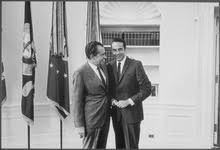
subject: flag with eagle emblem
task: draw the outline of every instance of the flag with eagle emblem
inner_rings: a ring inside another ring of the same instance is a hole
[[[36,54],[34,46],[33,35],[32,23],[31,12],[30,1],[26,1],[25,3],[24,26],[23,46],[22,66],[22,101],[21,103],[22,113],[25,119],[29,125],[32,124],[33,124],[34,120],[34,89],[35,75],[36,59]]]

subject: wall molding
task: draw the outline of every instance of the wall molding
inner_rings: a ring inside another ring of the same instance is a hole
[[[100,2],[100,22],[102,25],[105,24],[160,24],[161,18],[161,14],[159,10],[156,5],[151,2],[104,2]]]
[[[54,117],[58,115],[56,114],[54,106],[50,105],[52,104],[46,103],[36,103],[38,104],[34,104],[34,116],[37,117],[49,117],[47,116]],[[3,104],[2,111],[2,119],[23,119],[23,117],[21,111],[21,105],[6,105],[4,106]]]
[[[147,103],[147,100],[143,102],[143,106],[146,108],[151,109],[165,109],[170,110],[175,109],[192,110],[196,110],[197,108],[197,106],[196,105],[184,104],[172,104],[155,102],[151,102]],[[56,111],[54,106],[49,103],[38,103],[34,105],[34,112],[35,117],[56,117],[57,115]],[[19,105],[3,105],[2,110],[2,119],[23,119],[21,112],[21,106]]]

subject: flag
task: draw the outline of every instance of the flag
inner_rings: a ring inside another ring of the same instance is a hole
[[[1,81],[0,88],[0,97],[1,103],[2,105],[5,101],[7,96],[6,93],[6,85],[5,81],[4,70],[3,64],[1,61],[1,67],[0,65],[1,69],[1,78],[0,83]]]
[[[87,15],[86,32],[86,43],[89,43],[91,41],[97,41],[102,42],[100,28],[100,24],[99,7],[99,2],[97,1],[88,1],[87,4]]]
[[[68,53],[67,34],[66,13],[65,2],[61,1],[55,1],[57,2],[53,2],[52,11],[52,26],[51,30],[50,47],[50,52],[49,61],[48,72],[47,93],[47,97],[50,102],[54,105],[61,119],[65,119],[70,112],[69,97],[69,85],[68,64]]]
[[[32,21],[31,14],[31,10],[30,1],[26,1],[25,4],[24,24],[24,28],[23,45],[22,67],[22,100],[21,105],[22,113],[25,119],[29,125],[32,124],[33,124],[34,120],[34,89],[35,75],[36,59],[36,54],[34,46],[33,36]]]

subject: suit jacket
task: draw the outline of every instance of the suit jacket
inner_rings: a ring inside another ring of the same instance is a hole
[[[108,91],[108,77],[106,65],[101,67],[106,77],[106,87],[92,69],[89,65],[90,64],[86,63],[74,73],[73,78],[73,104],[74,112],[73,110],[74,119],[74,123],[76,127],[84,127],[87,129],[102,127],[108,116],[109,116],[110,102]]]
[[[109,81],[110,85],[110,92],[113,98],[117,100],[126,100],[129,98],[131,98],[135,104],[131,107],[130,105],[125,108],[112,107],[112,115],[113,119],[119,120],[117,113],[117,111],[121,112],[121,114],[127,123],[135,123],[139,122],[144,119],[142,101],[146,99],[151,93],[151,83],[148,78],[144,70],[143,66],[141,62],[127,57],[120,77],[118,81],[117,78],[117,70],[116,61],[113,61],[108,64]]]

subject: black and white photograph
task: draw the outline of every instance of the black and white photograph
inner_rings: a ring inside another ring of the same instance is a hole
[[[219,52],[219,1],[162,1],[105,1],[101,0],[75,1],[28,1],[1,1],[1,8],[0,90],[1,110],[1,149],[12,149],[16,148],[25,149],[215,149],[220,148],[220,118],[219,73],[220,69]]]

